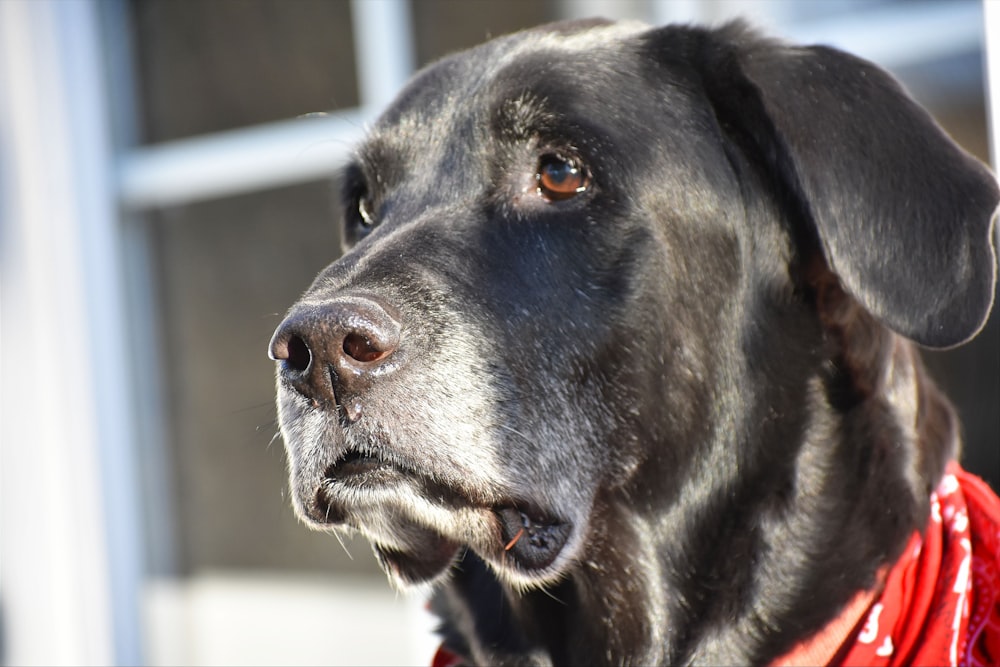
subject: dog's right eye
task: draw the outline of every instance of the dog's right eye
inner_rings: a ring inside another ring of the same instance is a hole
[[[352,164],[346,168],[341,192],[343,205],[343,222],[345,234],[344,238],[350,245],[358,241],[369,233],[378,223],[378,207],[369,187],[369,182],[360,164]]]
[[[367,229],[374,227],[375,223],[374,215],[371,209],[371,204],[367,195],[362,195],[357,198],[356,211],[360,225],[364,228]]]
[[[366,189],[360,187],[346,199],[345,224],[348,241],[356,242],[368,234],[377,224],[376,209]]]

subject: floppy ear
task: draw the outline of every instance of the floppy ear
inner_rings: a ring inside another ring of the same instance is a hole
[[[982,164],[959,148],[890,75],[868,62],[827,47],[797,48],[757,39],[739,26],[728,26],[730,49],[723,78],[737,80],[739,107],[730,109],[730,122],[758,115],[751,132],[785,187],[791,188],[814,223],[815,233],[829,266],[852,296],[891,329],[925,346],[948,347],[964,342],[979,331],[988,316],[994,295],[995,269],[993,218],[999,198],[996,180]],[[727,94],[715,85],[715,100]],[[758,107],[755,115],[745,103]]]

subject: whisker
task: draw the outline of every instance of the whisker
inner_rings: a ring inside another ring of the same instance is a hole
[[[274,433],[274,435],[270,439],[265,449],[270,449],[275,442],[280,438],[281,435],[280,430]]]
[[[353,561],[354,559],[340,535],[339,531],[333,531],[333,534],[349,559]],[[328,508],[328,514],[329,512],[329,506]]]
[[[261,431],[262,429],[274,427],[278,425],[277,419],[273,419],[261,424],[258,424],[255,428],[256,431]]]
[[[545,595],[558,603],[563,606],[568,606],[566,603],[557,597],[546,588],[541,586],[538,590],[539,590]]]
[[[255,410],[258,410],[266,408],[274,408],[274,401],[267,401],[261,403],[255,404],[248,406],[232,410],[229,414],[236,415]]]

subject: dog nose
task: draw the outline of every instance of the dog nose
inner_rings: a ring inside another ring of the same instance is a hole
[[[297,305],[276,330],[269,345],[269,357],[279,363],[279,374],[300,393],[309,398],[331,405],[343,402],[346,397],[357,395],[369,387],[375,377],[383,375],[394,367],[390,362],[399,345],[400,333],[399,317],[390,313],[389,307],[371,298],[356,296],[344,296],[317,304]]]

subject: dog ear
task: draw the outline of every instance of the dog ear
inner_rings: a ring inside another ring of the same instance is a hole
[[[722,65],[730,92],[724,92],[716,80],[714,102],[728,95],[728,122],[742,124],[784,186],[813,221],[815,235],[827,262],[846,290],[871,313],[898,333],[929,347],[948,347],[962,343],[978,333],[985,322],[993,300],[996,267],[993,243],[993,218],[1000,196],[994,175],[952,141],[925,110],[916,104],[891,76],[873,64],[829,47],[798,48],[758,39],[737,25],[721,29],[730,31],[721,64],[717,48],[713,60]]]

